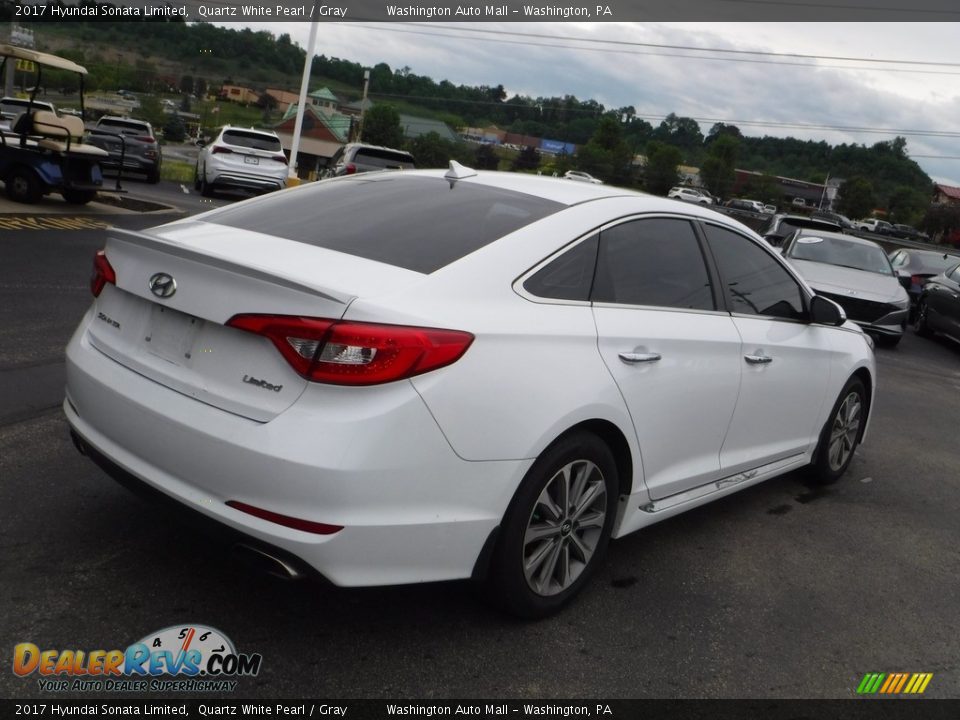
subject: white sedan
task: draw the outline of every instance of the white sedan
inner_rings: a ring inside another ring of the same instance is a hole
[[[593,184],[603,184],[603,181],[585,172],[573,170],[565,172],[563,178]]]
[[[288,576],[316,573],[341,586],[379,585],[470,578],[483,579],[503,607],[528,618],[554,613],[582,589],[604,555],[609,540],[805,465],[822,482],[844,474],[867,428],[876,375],[871,343],[834,302],[818,297],[762,239],[735,221],[702,207],[609,187],[520,174],[480,172],[452,163],[450,170],[371,173],[309,184],[139,232],[112,228],[94,262],[93,303],[67,348],[67,392],[64,407],[77,447],[118,479],[191,509],[233,535],[237,544]]]

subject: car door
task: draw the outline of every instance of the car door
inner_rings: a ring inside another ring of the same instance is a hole
[[[950,335],[955,338],[960,338],[960,264],[958,266],[947,270],[943,275],[933,279],[926,288],[926,297],[928,308],[928,320],[934,328]]]
[[[741,371],[740,338],[729,314],[719,309],[717,289],[711,281],[703,249],[690,220],[679,217],[646,217],[627,220],[601,230],[596,272],[591,297],[598,335],[598,348],[630,411],[642,458],[643,477],[652,499],[659,499],[709,482],[721,476],[719,453],[735,407]]]
[[[807,321],[806,292],[773,252],[751,238],[725,227],[704,223],[704,231],[721,278],[732,320],[742,340],[743,351],[739,360],[743,371],[736,409],[721,450],[720,460],[725,476],[803,454],[818,437],[823,416],[831,368],[831,329],[811,324]]]

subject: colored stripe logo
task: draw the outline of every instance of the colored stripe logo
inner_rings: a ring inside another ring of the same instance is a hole
[[[857,688],[856,692],[861,695],[874,694],[923,694],[934,675],[930,673],[867,673],[863,678]]]

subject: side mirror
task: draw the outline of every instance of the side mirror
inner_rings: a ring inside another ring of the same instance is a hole
[[[810,305],[810,320],[812,323],[832,326],[841,326],[846,322],[847,318],[846,314],[842,307],[837,303],[825,297],[816,294],[811,300]]]

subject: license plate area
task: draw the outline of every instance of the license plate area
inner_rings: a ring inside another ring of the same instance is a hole
[[[243,161],[247,164],[258,165],[259,163],[259,158],[255,156],[245,156]]]
[[[151,309],[145,340],[145,348],[149,353],[177,366],[190,365],[195,341],[204,323],[202,319],[162,306],[154,305]]]

